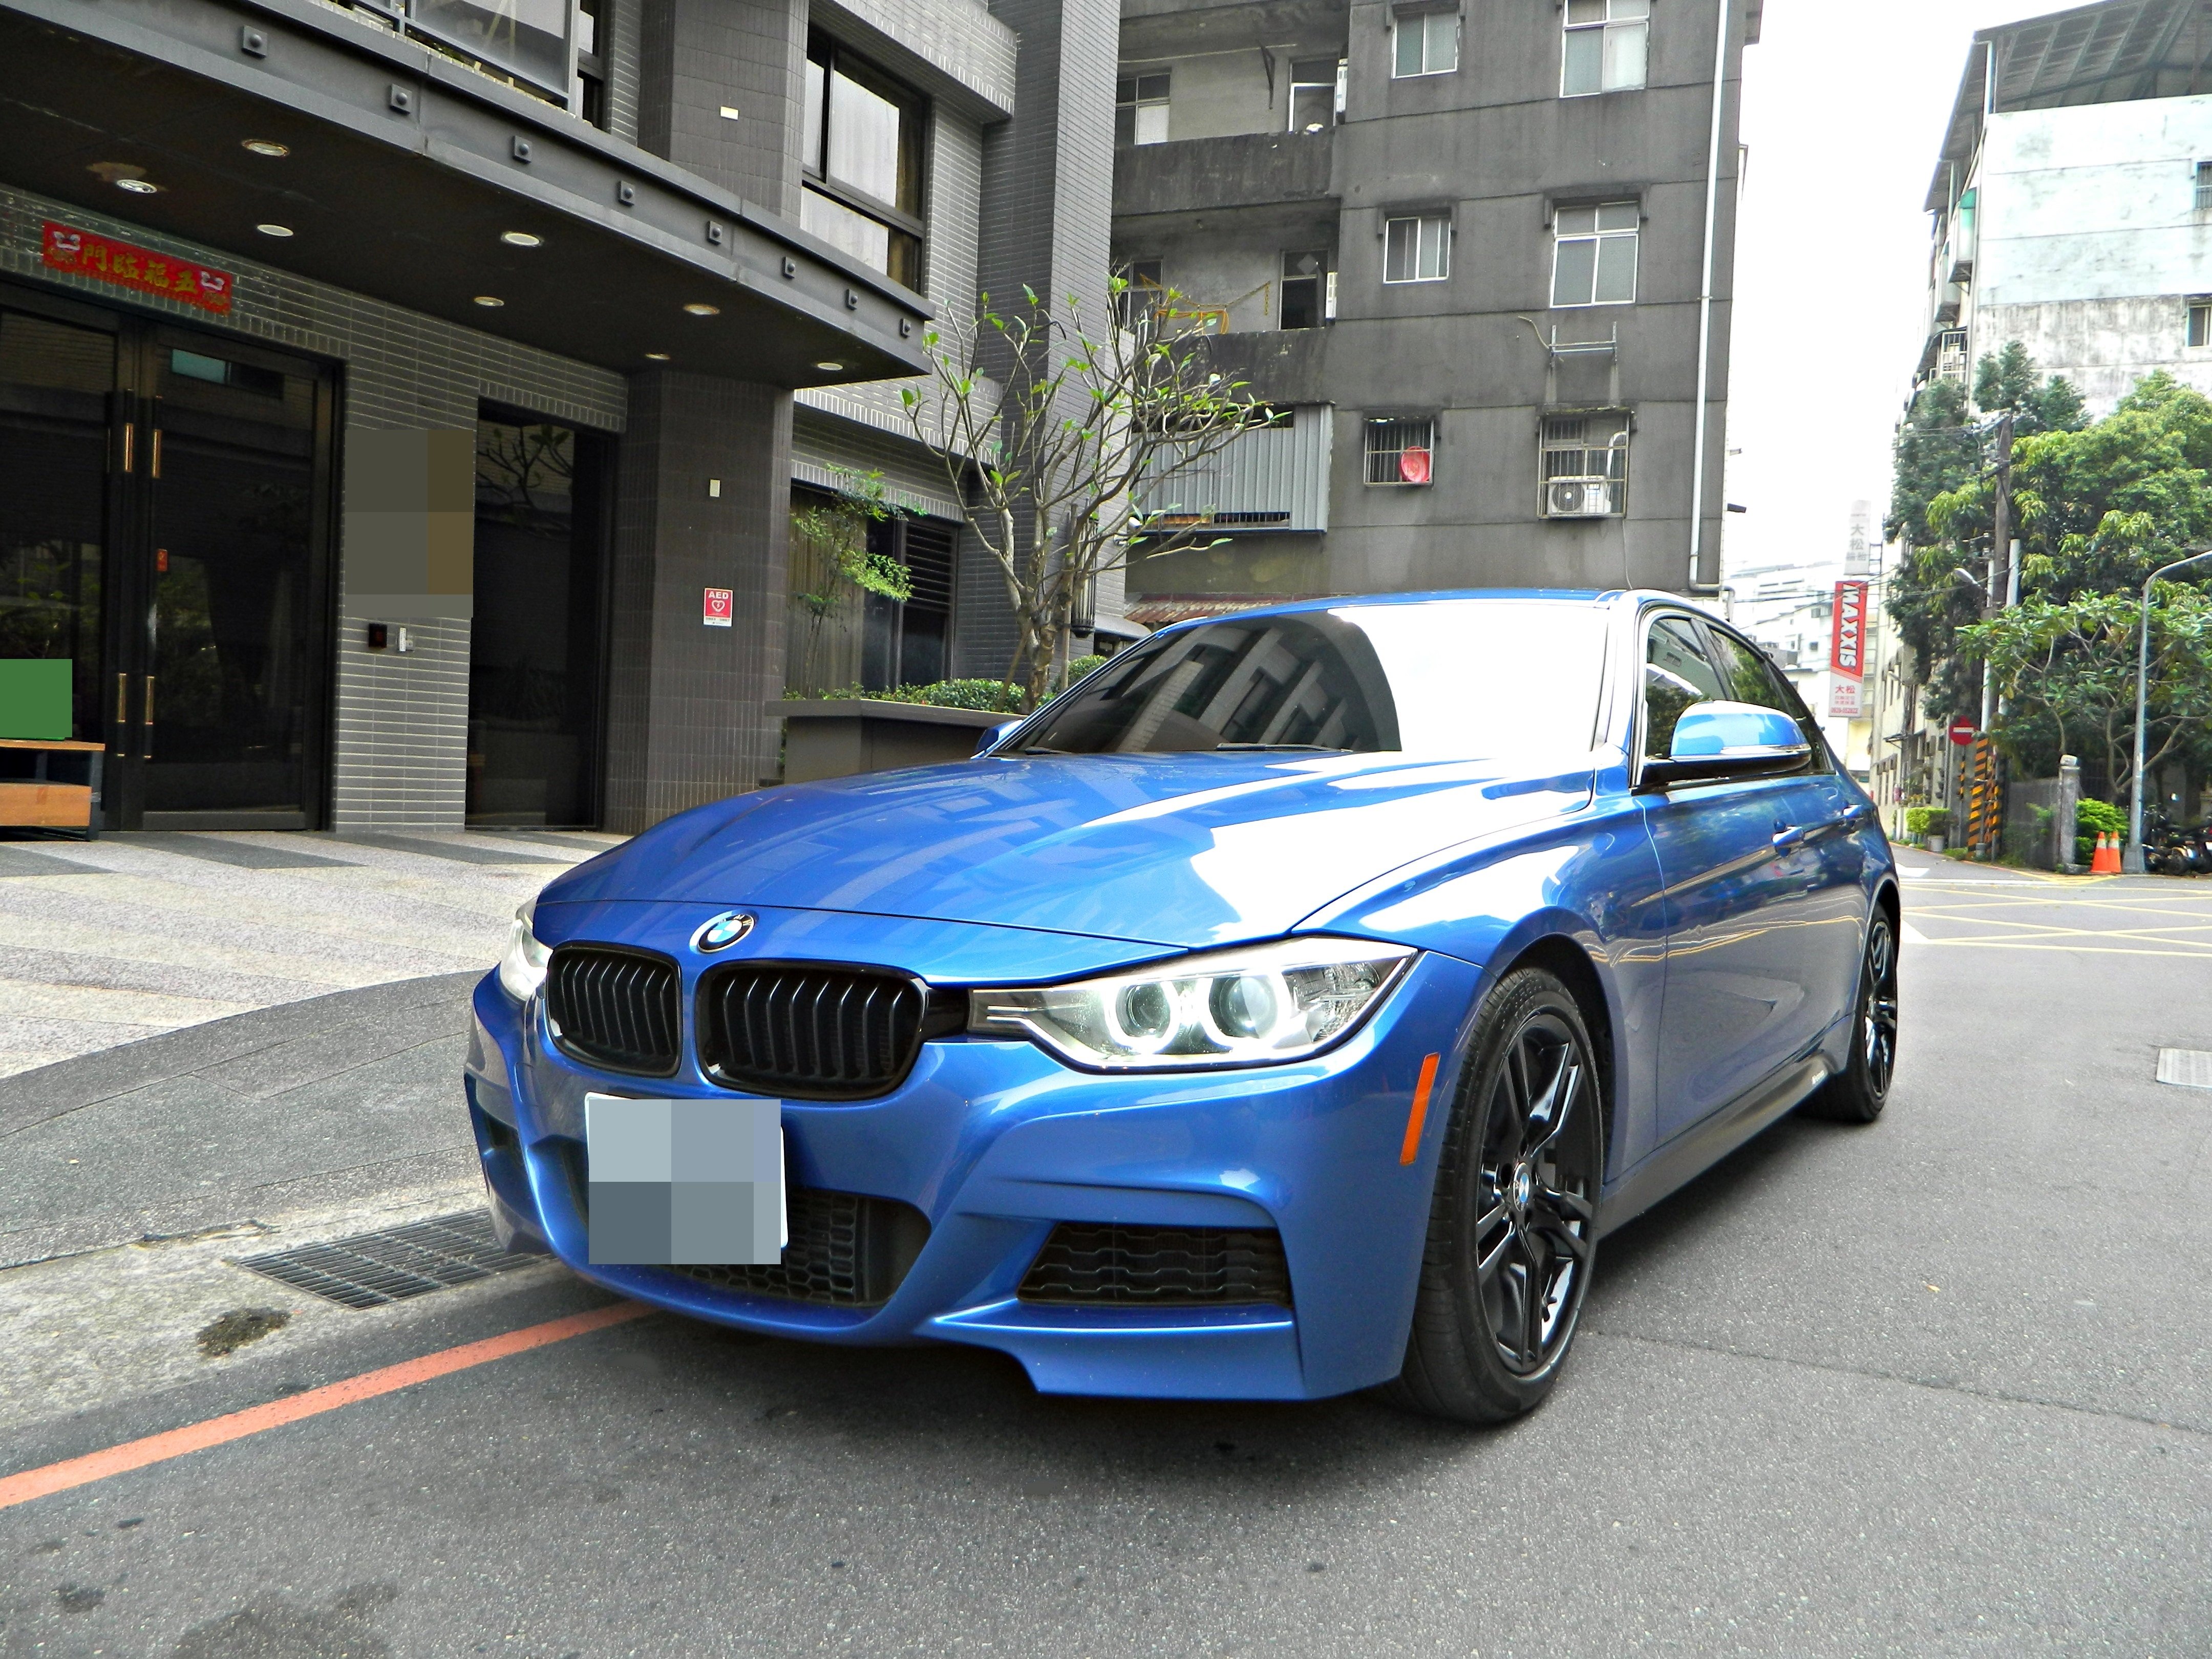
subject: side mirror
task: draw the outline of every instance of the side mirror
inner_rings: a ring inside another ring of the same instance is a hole
[[[979,740],[975,753],[977,757],[986,755],[1022,723],[1021,719],[1013,719],[1000,723],[985,730]]]
[[[1641,775],[1645,787],[1663,787],[1674,783],[1784,774],[1801,769],[1810,757],[1811,749],[1795,720],[1778,710],[1746,703],[1717,701],[1696,703],[1683,712],[1676,723],[1668,759],[1646,761]]]

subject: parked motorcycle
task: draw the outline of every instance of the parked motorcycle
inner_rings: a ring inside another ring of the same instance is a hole
[[[2197,875],[2212,873],[2212,823],[2188,826],[2176,825],[2162,813],[2154,813],[2145,823],[2145,866],[2151,872],[2172,875]]]

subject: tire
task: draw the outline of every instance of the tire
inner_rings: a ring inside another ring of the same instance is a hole
[[[1807,1102],[1804,1110],[1810,1115],[1847,1123],[1869,1124],[1881,1115],[1890,1092],[1896,1054],[1899,1002],[1896,929],[1885,911],[1877,907],[1869,930],[1854,1008],[1852,1045],[1845,1072],[1830,1080]]]
[[[1605,1132],[1603,1079],[1580,1006],[1562,981],[1539,969],[1510,973],[1483,1006],[1475,1023],[1439,1160],[1413,1322],[1401,1375],[1383,1392],[1400,1407],[1472,1425],[1500,1423],[1534,1409],[1551,1392],[1570,1351],[1595,1255],[1595,1214],[1602,1176]]]

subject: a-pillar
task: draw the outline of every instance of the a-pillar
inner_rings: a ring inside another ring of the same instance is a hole
[[[793,399],[781,389],[665,369],[631,377],[629,425],[622,442],[612,587],[605,823],[611,830],[635,833],[686,808],[756,787],[775,772],[781,730],[766,708],[782,693]],[[709,620],[708,590],[728,590],[726,623]]]

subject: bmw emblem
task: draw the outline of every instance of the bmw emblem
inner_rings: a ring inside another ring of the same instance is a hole
[[[746,937],[755,927],[757,919],[752,914],[738,911],[731,911],[720,914],[702,925],[692,936],[691,945],[698,951],[704,953],[720,951]]]

